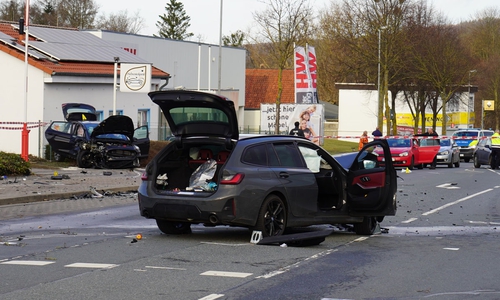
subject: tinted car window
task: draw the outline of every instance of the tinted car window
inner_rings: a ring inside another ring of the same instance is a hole
[[[290,167],[304,167],[301,159],[301,155],[298,150],[294,143],[290,143],[282,144],[274,144],[274,147],[277,155],[279,159],[280,163],[281,166]]]
[[[171,115],[175,124],[193,123],[206,122],[221,122],[228,123],[228,119],[225,113],[220,110],[212,108],[202,107],[177,107],[170,110],[169,112]]]
[[[242,159],[243,162],[246,163],[258,165],[267,165],[266,145],[264,143],[263,145],[259,145],[250,147],[247,148],[243,154]]]

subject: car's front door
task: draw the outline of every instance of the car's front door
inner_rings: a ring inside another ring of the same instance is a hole
[[[57,152],[63,155],[69,156],[71,155],[70,151],[71,147],[70,148],[71,134],[70,132],[71,128],[71,124],[65,121],[53,121],[45,133],[45,136],[47,140],[52,148],[52,150]]]
[[[389,146],[385,140],[377,140],[368,144],[360,151],[349,169],[347,179],[347,201],[350,215],[355,216],[378,216],[395,215],[396,209],[396,193],[397,191],[396,172],[392,163]],[[374,153],[380,153],[377,155],[384,155],[385,163],[383,167],[376,163],[377,159]],[[379,147],[384,151],[373,151],[375,147]]]
[[[147,158],[149,153],[150,145],[149,133],[147,124],[143,126],[139,127],[134,130],[133,143],[134,145],[138,146],[141,152],[140,158]]]

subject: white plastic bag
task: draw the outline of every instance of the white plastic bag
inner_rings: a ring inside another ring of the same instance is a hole
[[[215,160],[211,159],[209,159],[197,168],[192,174],[190,178],[189,185],[189,189],[201,188],[205,186],[208,180],[211,180],[214,176],[217,169],[217,165]]]

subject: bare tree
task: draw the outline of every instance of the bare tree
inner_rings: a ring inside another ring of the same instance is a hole
[[[108,17],[104,14],[99,16],[95,27],[99,29],[135,34],[137,34],[144,26],[144,20],[137,11],[133,16],[129,17],[127,10],[123,10],[115,14],[111,13]]]
[[[95,1],[96,0],[60,0],[57,6],[57,9],[59,13],[60,21],[60,26],[68,27],[72,27],[81,29],[85,29],[94,28],[94,24],[96,16],[98,12],[99,7]]]
[[[0,5],[0,19],[2,20],[11,21],[15,21],[15,22],[19,21],[19,19],[24,17],[24,1],[20,0],[6,0],[8,1],[3,1]]]
[[[276,96],[276,114],[275,133],[279,134],[281,96],[283,91],[282,74],[282,70],[293,68],[294,43],[305,44],[312,35],[312,27],[313,11],[307,0],[267,0],[267,9],[261,12],[257,12],[253,14],[254,19],[257,23],[260,30],[256,35],[250,38],[257,44],[268,44],[270,64],[278,67],[278,92]]]

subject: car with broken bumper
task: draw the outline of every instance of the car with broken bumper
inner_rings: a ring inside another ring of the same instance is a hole
[[[301,137],[278,135],[268,135],[239,138],[238,126],[234,103],[225,97],[196,91],[169,90],[149,93],[150,99],[160,107],[176,139],[172,141],[156,155],[146,167],[138,191],[139,212],[143,217],[155,219],[160,230],[167,234],[191,233],[191,224],[202,224],[206,226],[224,225],[245,227],[262,232],[263,237],[283,235],[287,228],[324,224],[353,224],[356,234],[371,235],[385,216],[393,216],[396,212],[396,172],[392,164],[390,151],[386,140],[377,140],[368,144],[357,154],[349,168],[342,167],[335,158],[319,146]],[[383,167],[379,166],[375,155],[366,153],[379,146],[387,162]]]
[[[79,167],[86,168],[120,168],[139,167],[139,160],[148,157],[150,142],[147,126],[142,126],[134,130],[133,122],[130,117],[122,115],[113,115],[101,122],[97,121],[96,109],[91,105],[79,103],[64,103],[62,108],[65,121],[53,121],[45,131],[45,137],[55,154],[55,160],[59,161],[67,157],[76,160]]]

